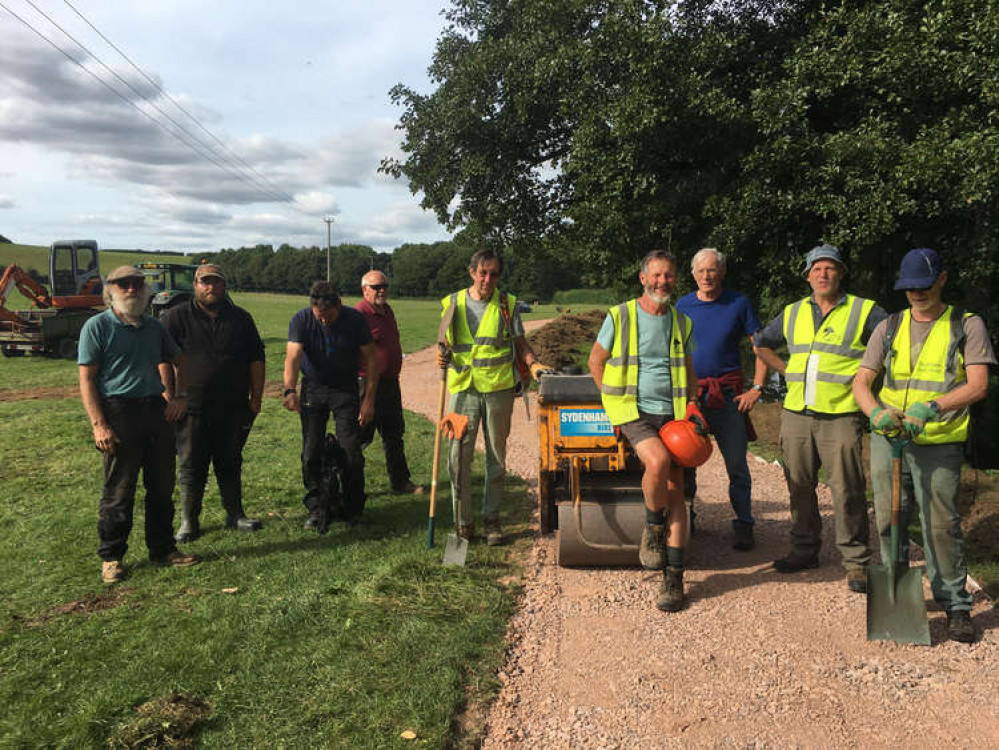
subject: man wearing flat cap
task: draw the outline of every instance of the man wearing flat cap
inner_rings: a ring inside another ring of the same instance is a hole
[[[163,317],[163,323],[184,354],[187,366],[186,393],[171,380],[167,382],[167,399],[186,398],[186,414],[177,425],[177,445],[180,463],[181,524],[175,537],[178,542],[193,542],[201,535],[200,517],[209,467],[213,466],[225,515],[224,528],[253,533],[262,526],[258,520],[247,517],[243,505],[241,478],[242,452],[253,422],[261,408],[265,374],[264,347],[252,317],[228,298],[224,271],[215,264],[202,264],[194,272],[194,298],[167,311]]]
[[[78,357],[81,398],[92,426],[95,447],[103,454],[103,485],[98,514],[99,555],[102,560],[102,578],[105,583],[115,583],[127,576],[124,561],[132,525],[135,491],[141,470],[145,492],[145,540],[151,562],[162,565],[184,568],[198,563],[197,557],[179,552],[172,536],[173,506],[172,495],[175,479],[175,448],[173,423],[182,416],[186,407],[182,397],[166,403],[162,379],[175,362],[179,365],[177,382],[185,384],[185,367],[179,348],[159,321],[145,314],[152,292],[140,270],[124,265],[109,273],[102,289],[107,310],[89,319],[80,333]]]
[[[886,312],[872,301],[842,292],[841,287],[847,268],[838,249],[826,243],[811,250],[805,257],[804,275],[813,292],[808,296],[789,305],[754,337],[754,350],[761,361],[786,377],[787,392],[783,406],[779,439],[791,504],[791,551],[773,564],[780,573],[794,573],[818,567],[822,523],[816,493],[820,466],[825,468],[834,506],[835,542],[840,552],[849,590],[866,593],[866,568],[871,562],[865,479],[860,448],[865,421],[851,389],[866,345],[876,325],[886,318]],[[789,356],[787,363],[773,351],[786,341]]]
[[[961,469],[969,427],[969,407],[987,395],[989,368],[998,362],[982,318],[941,301],[947,275],[939,255],[930,248],[917,248],[904,255],[895,289],[905,291],[910,308],[893,314],[873,331],[852,387],[856,400],[869,419],[874,433],[871,440],[871,473],[882,560],[890,559],[891,449],[888,437],[906,437],[909,441],[902,453],[902,507],[907,516],[914,503],[918,509],[923,534],[926,568],[934,599],[946,612],[950,639],[971,644],[976,638],[970,614],[972,598],[966,587],[967,576],[960,516],[957,505]],[[907,518],[902,518],[896,559],[908,559]],[[876,398],[871,389],[878,374],[884,372],[883,384]]]
[[[366,499],[364,485],[363,427],[370,424],[374,418],[379,373],[376,348],[364,315],[355,309],[343,306],[338,290],[330,281],[315,281],[310,290],[310,306],[296,313],[291,320],[284,367],[284,407],[300,413],[303,439],[302,458],[302,476],[306,492],[303,502],[310,513],[304,527],[324,533],[327,525],[320,491],[323,446],[329,417],[333,415],[336,427],[336,437],[346,455],[347,494],[343,515],[349,526],[354,526],[360,521]],[[366,374],[364,400],[359,397],[358,381],[359,363],[363,360]],[[300,394],[297,386],[300,372],[302,377]]]

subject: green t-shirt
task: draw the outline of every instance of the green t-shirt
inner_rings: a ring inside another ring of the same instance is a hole
[[[78,365],[99,365],[97,381],[98,391],[102,398],[113,397],[139,398],[158,395],[164,390],[158,371],[159,363],[172,361],[179,352],[179,348],[159,321],[147,315],[135,326],[123,323],[110,308],[104,312],[94,316],[85,323],[80,335],[78,350]]]

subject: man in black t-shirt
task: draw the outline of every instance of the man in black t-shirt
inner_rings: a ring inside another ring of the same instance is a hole
[[[183,543],[194,541],[200,536],[200,515],[209,466],[213,465],[226,518],[224,527],[252,533],[262,527],[259,520],[247,517],[243,509],[241,479],[242,452],[253,422],[260,410],[265,377],[265,351],[256,326],[249,313],[233,304],[226,294],[226,280],[221,267],[204,263],[195,272],[193,299],[167,311],[161,320],[181,349],[187,360],[187,410],[177,429],[177,448],[180,460],[180,481],[182,522],[175,536],[176,541]],[[174,393],[174,383],[167,384],[167,399],[184,395]]]
[[[315,281],[310,290],[310,307],[299,311],[291,318],[284,370],[284,407],[300,413],[303,439],[302,458],[302,476],[306,493],[303,501],[310,513],[305,527],[320,530],[322,451],[329,415],[333,414],[336,426],[336,436],[346,454],[348,495],[345,499],[344,515],[349,525],[355,525],[361,517],[365,501],[364,482],[364,462],[361,427],[373,421],[378,379],[376,348],[363,313],[342,305],[338,289],[329,281]],[[367,377],[364,399],[359,398],[357,381],[359,363],[362,357]],[[302,375],[301,395],[297,388],[300,371]]]

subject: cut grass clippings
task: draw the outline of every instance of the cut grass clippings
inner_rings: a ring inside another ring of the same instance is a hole
[[[95,513],[100,487],[100,461],[78,400],[0,402],[0,442],[6,446],[0,472],[4,493],[0,511],[0,665],[0,744],[13,747],[130,745],[135,736],[152,736],[171,725],[158,747],[190,740],[204,747],[446,747],[455,743],[455,727],[469,700],[488,701],[498,687],[494,676],[503,659],[505,626],[518,592],[518,556],[530,543],[528,524],[532,505],[522,483],[509,480],[504,522],[513,539],[509,548],[472,544],[466,568],[442,567],[443,538],[451,524],[446,474],[442,472],[435,549],[425,549],[427,497],[390,494],[379,440],[367,450],[367,523],[351,531],[339,523],[324,538],[302,529],[299,418],[269,399],[251,434],[244,460],[245,502],[250,515],[262,518],[265,528],[251,535],[227,531],[213,481],[205,501],[202,539],[183,548],[202,557],[200,566],[174,571],[149,565],[143,541],[141,491],[126,561],[130,577],[113,588],[100,583]],[[408,414],[406,445],[415,482],[428,482],[432,426]],[[164,716],[175,695],[211,706],[190,725]],[[399,738],[407,729],[416,733],[415,741]]]

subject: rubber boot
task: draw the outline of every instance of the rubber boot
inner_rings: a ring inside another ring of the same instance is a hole
[[[200,536],[200,527],[199,518],[202,507],[202,503],[200,499],[196,500],[182,498],[181,503],[181,524],[175,536],[175,540],[179,543],[186,543],[196,541]]]

